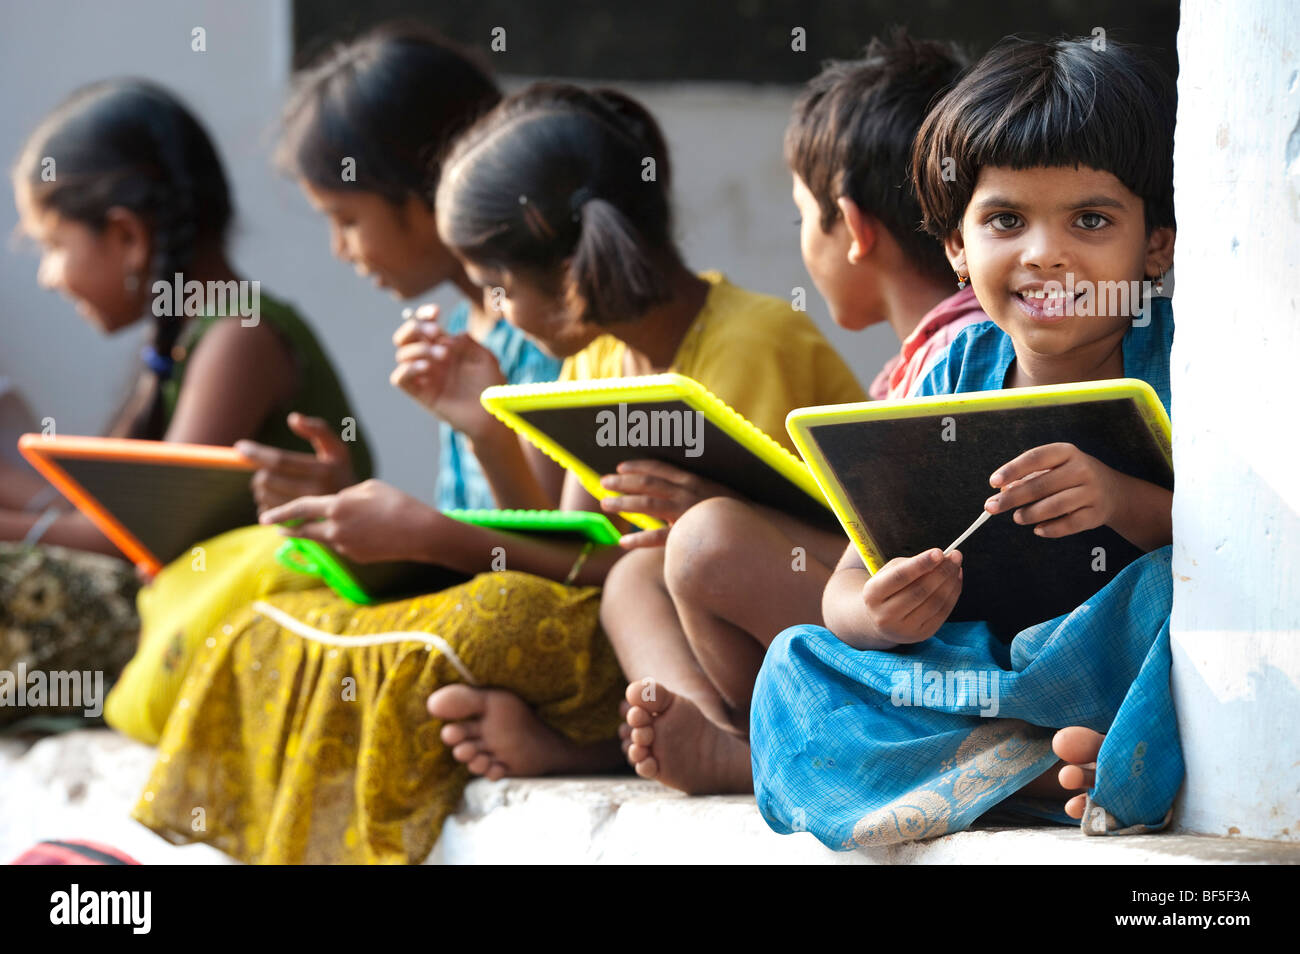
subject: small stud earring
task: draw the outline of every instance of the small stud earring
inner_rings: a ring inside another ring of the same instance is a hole
[[[966,287],[967,283],[967,278],[959,272],[955,274],[957,274],[958,284],[958,289],[962,290]]]

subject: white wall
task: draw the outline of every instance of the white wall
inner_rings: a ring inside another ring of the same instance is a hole
[[[1173,364],[1174,453],[1177,482],[1174,511],[1174,688],[1188,777],[1174,823],[1188,831],[1300,840],[1300,458],[1297,452],[1296,367],[1300,343],[1300,7],[1286,0],[1186,0],[1178,40],[1180,68],[1175,164],[1179,288]]]
[[[197,111],[217,140],[233,184],[240,215],[232,251],[238,271],[294,304],[311,320],[342,371],[379,457],[383,477],[424,499],[431,499],[436,454],[430,417],[386,383],[393,359],[388,336],[399,320],[401,304],[371,289],[329,256],[327,230],[290,183],[276,176],[267,160],[273,124],[290,72],[289,0],[140,0],[100,3],[47,0],[38,4],[5,4],[0,10],[0,156],[9,165],[32,126],[77,85],[112,75],[133,74],[152,78],[175,90]],[[810,310],[849,356],[866,384],[897,344],[886,327],[853,336],[833,328],[801,265],[788,175],[781,160],[781,136],[795,90],[782,88],[627,86],[660,117],[674,150],[679,233],[689,262],[699,268],[718,267],[742,284],[786,298],[797,284],[809,289]],[[109,341],[80,321],[70,304],[37,288],[36,255],[28,250],[0,255],[0,368],[22,387],[38,417],[54,416],[60,433],[93,433],[101,428],[128,381],[140,340],[135,328]],[[0,230],[8,236],[17,220],[11,198],[0,200]],[[207,52],[192,52],[190,30],[197,25],[206,28]]]

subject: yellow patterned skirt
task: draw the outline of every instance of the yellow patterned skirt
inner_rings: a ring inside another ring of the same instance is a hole
[[[152,745],[158,742],[191,665],[207,637],[238,608],[269,594],[310,589],[320,586],[317,578],[279,566],[273,554],[285,542],[277,527],[256,525],[233,530],[205,541],[164,568],[138,595],[139,625],[138,648],[108,697],[103,716],[111,727],[131,737]]]
[[[487,573],[440,593],[369,607],[352,605],[324,589],[270,596],[235,613],[203,642],[159,743],[159,757],[133,817],[173,842],[206,842],[242,861],[261,863],[419,863],[431,851],[446,816],[455,811],[470,775],[439,739],[442,722],[427,715],[426,698],[441,686],[465,681],[513,691],[535,707],[543,722],[581,744],[615,738],[624,681],[608,641],[598,627],[599,588],[567,586],[522,572]]]

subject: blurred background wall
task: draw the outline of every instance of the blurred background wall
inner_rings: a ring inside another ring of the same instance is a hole
[[[328,43],[388,17],[418,17],[484,54],[508,90],[542,76],[617,83],[644,101],[659,118],[673,148],[678,235],[689,264],[720,269],[741,285],[787,298],[795,286],[806,287],[809,310],[867,383],[898,344],[886,326],[851,335],[834,328],[800,261],[796,217],[781,151],[783,129],[798,87],[829,57],[854,57],[874,34],[902,22],[917,35],[956,39],[977,56],[1005,34],[1089,34],[1095,29],[1152,46],[1172,74],[1179,6],[1172,0],[1091,3],[1029,2],[802,3],[764,0],[701,4],[692,0],[662,0],[654,5],[580,2],[356,2],[349,0],[121,0],[91,4],[69,0],[46,0],[38,4],[6,3],[0,11],[0,155],[11,164],[24,137],[45,113],[79,84],[113,75],[138,74],[170,86],[194,108],[218,141],[240,210],[231,253],[240,273],[302,309],[340,366],[379,457],[381,475],[408,492],[431,500],[436,451],[430,418],[386,383],[393,359],[389,339],[403,305],[368,286],[329,255],[327,227],[267,162],[275,120],[294,63]],[[16,245],[0,256],[0,373],[15,379],[39,417],[53,416],[60,433],[95,433],[105,424],[130,378],[145,325],[107,341],[80,320],[69,303],[36,286],[36,251]],[[18,217],[8,188],[0,205],[0,229],[10,235]],[[506,51],[490,51],[493,27],[505,29]],[[191,30],[206,30],[206,52],[191,50]],[[791,50],[791,30],[806,32],[806,50]]]

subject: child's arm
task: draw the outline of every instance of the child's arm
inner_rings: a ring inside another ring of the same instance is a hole
[[[304,521],[284,533],[291,536],[319,541],[354,562],[413,561],[426,562],[470,574],[501,568],[499,557],[504,557],[505,568],[583,585],[599,585],[623,551],[617,546],[590,547],[580,543],[502,532],[454,520],[382,481],[368,480],[331,496],[303,497],[263,513],[258,520],[264,524]]]
[[[498,420],[491,417],[474,435],[468,435],[471,448],[483,471],[498,507],[502,509],[554,509],[557,502],[557,492],[563,485],[563,471],[541,452],[531,453],[523,448],[524,439]],[[560,478],[557,482],[553,479],[557,470]],[[548,477],[545,483],[539,476]]]
[[[0,509],[19,511],[26,510],[29,504],[37,495],[48,496],[52,501],[63,499],[52,491],[51,485],[30,467],[23,467],[18,464],[0,460]]]
[[[276,331],[267,323],[245,328],[236,320],[220,320],[206,333],[195,348],[186,368],[175,410],[168,425],[165,440],[172,442],[228,446],[257,432],[270,414],[294,393],[297,373],[291,353]]]
[[[1001,491],[988,499],[984,508],[993,514],[1013,509],[1012,519],[1019,524],[1034,524],[1034,533],[1045,538],[1057,538],[1106,525],[1145,553],[1172,543],[1172,491],[1146,481],[1116,471],[1067,442],[1035,447],[999,468],[990,478],[990,484]]]
[[[823,594],[822,610],[826,625],[840,640],[857,649],[891,649],[899,645],[920,642],[932,636],[947,619],[960,595],[962,578],[960,550],[945,558],[940,550],[933,549],[912,557],[893,559],[872,576],[868,573],[854,545],[850,544],[832,575]]]
[[[121,551],[80,512],[61,514],[43,531],[38,542],[123,558]],[[23,541],[43,514],[9,510],[0,510],[0,541]]]
[[[542,455],[528,454],[521,445],[522,438],[482,407],[479,398],[484,388],[506,383],[495,355],[468,334],[449,335],[436,324],[434,309],[421,309],[421,317],[407,320],[393,336],[397,363],[390,381],[467,438],[489,484],[498,507],[505,509],[553,509],[560,484],[556,466]]]

